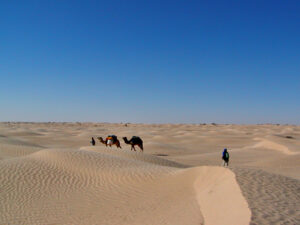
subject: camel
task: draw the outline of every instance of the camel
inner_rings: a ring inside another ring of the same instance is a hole
[[[113,135],[109,135],[105,140],[105,142],[102,137],[97,137],[97,138],[99,141],[107,146],[109,145],[111,147],[112,145],[116,145],[118,149],[119,148],[122,148],[120,144],[120,142],[117,138],[117,136]]]
[[[141,138],[137,136],[133,136],[129,141],[127,138],[128,137],[123,137],[124,141],[126,144],[130,144],[131,146],[131,150],[134,149],[132,150],[136,151],[135,147],[133,146],[138,145],[142,152],[143,150],[143,142]]]

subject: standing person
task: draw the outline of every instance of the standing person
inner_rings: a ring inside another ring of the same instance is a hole
[[[228,168],[229,162],[229,154],[226,148],[225,148],[222,155],[223,162],[223,166],[227,166]]]
[[[95,145],[95,141],[93,137],[92,138],[91,143],[94,147]]]

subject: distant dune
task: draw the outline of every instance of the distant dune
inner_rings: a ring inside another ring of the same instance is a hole
[[[163,125],[124,124],[62,123],[0,123],[0,224],[156,224],[183,224],[231,225],[236,224],[300,224],[300,176],[300,126],[253,125],[249,126],[225,125]],[[89,146],[91,137],[104,136],[115,133],[121,141],[122,149],[107,147],[97,141],[96,146]],[[130,147],[121,140],[123,136],[132,137],[134,134],[143,138],[145,151],[130,151]],[[221,167],[221,152],[225,146],[230,150],[230,168]]]

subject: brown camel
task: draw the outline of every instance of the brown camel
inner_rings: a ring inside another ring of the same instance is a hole
[[[105,142],[102,137],[97,137],[97,138],[99,141],[107,146],[109,145],[111,147],[112,145],[116,145],[118,149],[119,148],[122,148],[120,144],[120,142],[117,138],[117,136],[113,135],[109,135],[105,140]]]
[[[130,144],[131,146],[131,150],[134,149],[132,150],[136,151],[135,147],[133,146],[138,145],[142,152],[143,150],[143,142],[141,138],[137,136],[133,136],[129,141],[127,138],[128,137],[123,137],[124,141],[126,144]]]

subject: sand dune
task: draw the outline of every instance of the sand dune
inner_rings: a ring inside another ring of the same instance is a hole
[[[279,151],[285,154],[290,155],[298,154],[298,152],[294,152],[290,151],[288,147],[285,146],[269,140],[260,138],[256,138],[253,140],[259,141],[258,143],[253,146],[253,148],[262,148],[274,150]]]
[[[237,174],[237,179],[248,202],[252,213],[251,224],[295,225],[300,223],[300,190],[299,181],[283,176],[265,172],[261,170],[237,168],[233,170]]]
[[[197,168],[185,169],[179,164],[153,156],[131,152],[109,152],[100,148],[96,151],[88,148],[85,150],[62,150],[52,149],[42,150],[26,156],[8,160],[3,160],[0,165],[1,201],[1,212],[0,221],[4,224],[17,224],[21,222],[27,224],[165,224],[203,224],[203,218],[211,218],[210,209],[205,211],[207,206],[202,200],[205,192],[210,192],[209,198],[210,202],[220,203],[213,213],[221,214],[228,207],[245,211],[240,224],[248,224],[250,217],[250,212],[246,203],[231,172],[227,169],[219,168]],[[224,201],[221,197],[222,191],[217,189],[228,185],[233,192],[227,194],[240,200],[236,203],[228,200]],[[231,224],[238,219],[229,216],[231,223],[215,219],[213,223],[205,224]],[[217,181],[226,179],[227,183]],[[236,189],[232,190],[233,185]]]
[[[230,170],[224,168],[216,167],[199,167],[197,173],[197,179],[195,183],[196,188],[197,192],[197,197],[204,220],[206,225],[210,225],[221,224],[225,225],[238,224],[249,224],[250,220],[251,214],[250,210],[248,210],[248,205],[243,196],[240,189],[238,184],[236,183],[235,176]]]
[[[299,210],[300,194],[300,129],[296,126],[254,125],[245,126],[227,125],[208,125],[166,124],[156,125],[130,124],[126,127],[122,124],[62,123],[0,123],[0,224],[152,224],[201,224],[216,225],[237,224],[300,224],[300,214]],[[144,139],[145,152],[130,151],[130,146],[121,141],[122,149],[106,147],[98,142],[96,146],[88,146],[91,137],[104,136],[108,134],[117,134],[119,138],[126,136],[139,135]],[[221,167],[221,152],[224,147],[228,148],[231,156],[230,169]]]

